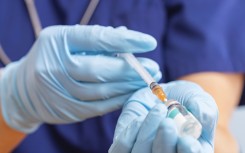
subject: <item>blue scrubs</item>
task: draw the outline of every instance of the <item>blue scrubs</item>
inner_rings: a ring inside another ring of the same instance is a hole
[[[96,24],[115,27],[120,26],[127,26],[128,28],[147,33],[155,37],[158,42],[158,46],[155,51],[138,55],[148,57],[156,61],[161,67],[164,82],[173,80],[187,74],[205,71],[236,72],[245,73],[245,42],[245,27],[244,12],[245,1],[231,0],[219,0],[215,1],[211,0],[202,1],[190,0],[118,0],[101,0],[89,24],[92,25]],[[112,140],[115,127],[120,111],[116,111],[100,117],[92,118],[80,123],[65,125],[50,125],[44,124],[34,133],[29,135],[16,149],[13,153],[41,153],[45,152],[50,153],[102,153],[107,152]],[[14,1],[6,0],[2,0],[0,6],[0,43],[10,58],[15,61],[19,59],[27,53],[35,40],[34,33],[24,1],[18,0]],[[73,25],[79,23],[90,0],[36,0],[36,5],[41,21],[43,27],[60,24],[65,25]]]

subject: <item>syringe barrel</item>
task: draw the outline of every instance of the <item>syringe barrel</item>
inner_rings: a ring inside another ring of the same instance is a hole
[[[120,53],[119,56],[124,58],[131,66],[131,67],[135,69],[135,70],[147,84],[149,87],[152,82],[156,82],[155,80],[149,73],[141,64],[136,58],[133,54],[129,53]]]

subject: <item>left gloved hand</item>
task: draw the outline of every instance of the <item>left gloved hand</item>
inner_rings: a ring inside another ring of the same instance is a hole
[[[199,139],[197,140],[190,136],[180,137],[179,138],[176,126],[172,119],[166,117],[167,110],[166,106],[162,103],[152,94],[150,90],[146,88],[138,91],[133,95],[124,107],[122,113],[119,118],[116,128],[113,143],[110,148],[109,152],[112,153],[163,153],[210,153],[214,152],[214,146],[213,142],[218,112],[216,104],[211,96],[204,91],[197,85],[193,83],[182,81],[176,81],[174,82],[162,85],[169,99],[175,99],[181,103],[199,120],[203,127],[202,133]]]
[[[156,41],[152,36],[121,27],[117,28],[100,26],[96,25],[92,26],[86,26],[77,25],[73,26],[53,26],[46,28],[42,31],[27,55],[20,60],[12,63],[5,67],[2,75],[0,79],[0,107],[2,111],[4,119],[8,126],[22,132],[27,133],[34,132],[42,123],[59,124],[79,122],[89,118],[105,114],[120,108],[136,90],[145,86],[145,83],[137,73],[133,71],[129,64],[122,59],[114,56],[114,54],[126,52],[129,53],[144,52],[152,50],[156,47]],[[141,58],[140,62],[156,80],[160,80],[161,76],[158,65],[152,60],[145,58]]]

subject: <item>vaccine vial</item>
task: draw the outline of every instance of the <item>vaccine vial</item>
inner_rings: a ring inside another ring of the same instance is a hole
[[[165,103],[168,109],[167,117],[173,119],[177,126],[178,131],[180,136],[183,136],[188,135],[193,137],[197,140],[200,136],[202,132],[202,126],[198,120],[182,105],[177,101],[173,100],[170,100],[166,102]]]

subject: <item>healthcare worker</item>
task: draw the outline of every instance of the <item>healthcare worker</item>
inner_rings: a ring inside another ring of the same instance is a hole
[[[158,45],[154,52],[145,53],[138,56],[144,56],[154,60],[158,63],[163,74],[163,81],[168,81],[178,79],[184,79],[193,81],[198,83],[214,96],[220,109],[220,119],[218,124],[217,139],[222,138],[222,146],[216,145],[217,151],[229,145],[229,148],[220,151],[237,152],[236,144],[227,130],[227,126],[230,114],[241,93],[243,81],[242,74],[235,74],[244,71],[243,55],[240,51],[244,47],[241,42],[244,36],[241,32],[244,27],[238,10],[242,11],[242,2],[232,1],[207,1],[203,2],[197,1],[163,1],[159,0],[151,1],[147,0],[141,1],[124,1],[106,0],[99,3],[89,23],[91,25],[97,24],[105,26],[125,26],[130,29],[143,32],[152,35],[157,40]],[[113,133],[120,111],[116,111],[109,114],[78,123],[65,125],[54,125],[44,124],[32,134],[28,135],[16,149],[15,152],[89,152],[107,152],[112,142]],[[58,46],[48,50],[58,49],[59,43],[51,36],[45,37],[49,40],[44,41],[45,35],[35,43],[36,47],[31,47],[35,40],[34,31],[25,3],[22,1],[13,2],[5,0],[1,3],[0,34],[0,40],[3,48],[13,61],[17,61],[26,54],[29,49],[31,55],[36,57],[32,61],[44,63],[44,61],[37,59],[39,51],[33,51],[42,48],[38,45],[52,47],[51,42]],[[41,22],[42,27],[61,24],[72,25],[79,23],[90,1],[36,1],[35,5]],[[55,60],[61,60],[61,58],[53,58],[48,52],[44,59],[47,59],[41,68],[48,68],[49,62],[56,63],[60,63],[54,68],[70,67],[74,67],[73,62],[67,66]],[[143,86],[143,81],[141,84],[127,90],[120,90],[119,95],[137,90]],[[60,79],[50,81],[55,85],[60,82],[67,82],[55,76],[63,76],[59,73],[48,77]],[[70,83],[71,79],[68,83],[64,83],[66,88],[74,90],[72,96],[76,97],[80,93],[72,87],[67,87]],[[31,67],[36,65],[25,62],[33,58],[23,58],[22,61]],[[107,37],[103,35],[107,42],[113,42],[114,38]],[[98,41],[89,35],[84,37],[90,38],[90,41]],[[91,69],[87,69],[84,74],[92,74]],[[207,142],[212,142],[212,137],[205,137]],[[129,109],[125,104],[122,115]],[[144,116],[151,107],[147,107],[148,109],[142,113],[138,113]],[[49,90],[44,90],[42,95],[48,95]],[[208,110],[200,109],[200,114],[205,114],[204,112]],[[81,94],[78,99],[90,93]],[[123,103],[120,103],[117,108],[110,109],[111,111],[120,107]],[[111,151],[117,142],[115,141],[110,149]],[[149,66],[148,70],[154,70],[153,66]],[[77,48],[75,47],[73,53],[77,54]],[[139,52],[145,51],[136,47]],[[135,75],[133,80],[140,79]],[[43,147],[39,148],[32,146],[40,146],[41,143]],[[179,96],[171,96],[177,100]],[[204,132],[204,135],[208,133],[212,135],[212,132]],[[47,43],[48,45],[42,45],[43,41]],[[93,47],[85,50],[95,50]],[[231,75],[223,72],[233,72]],[[210,115],[212,120],[216,115]],[[130,97],[137,100],[137,96]],[[66,68],[70,71],[74,71],[70,68]],[[117,129],[120,128],[120,120]],[[120,145],[120,139],[116,139]],[[63,46],[66,50],[69,47]],[[151,74],[158,74],[155,71]],[[45,122],[42,119],[39,123]],[[214,125],[211,122],[206,124]],[[90,68],[85,64],[85,68]],[[189,108],[193,112],[197,111]],[[129,121],[124,123],[129,125]],[[55,34],[50,31],[49,34]],[[99,71],[95,69],[94,73]],[[221,73],[212,73],[216,71]],[[124,100],[131,96],[130,94]],[[75,79],[79,80],[76,75]],[[56,91],[57,87],[52,90]],[[89,96],[84,99],[88,100]],[[26,69],[22,66],[19,67]],[[27,72],[21,72],[27,74]]]
[[[157,103],[157,98],[150,93],[148,88],[140,91],[132,95],[132,92],[141,87],[145,84],[135,71],[122,59],[110,55],[110,53],[123,52],[142,52],[151,50],[156,47],[156,42],[153,37],[145,34],[129,30],[125,28],[117,28],[98,26],[78,26],[55,26],[47,28],[41,33],[28,54],[18,61],[10,64],[3,70],[1,80],[1,100],[2,112],[4,120],[9,127],[28,134],[36,131],[40,124],[46,123],[53,124],[72,123],[82,121],[89,118],[105,114],[121,107],[123,103],[127,102],[118,123],[114,141],[110,151],[114,153],[124,152],[151,152],[152,149],[155,152],[181,152],[185,153],[190,152],[197,153],[201,151],[209,152],[213,152],[213,139],[217,118],[217,109],[214,100],[205,92],[199,87],[188,82],[176,82],[163,85],[167,93],[168,97],[178,100],[188,107],[193,114],[199,119],[203,126],[202,136],[198,141],[191,137],[183,137],[179,141],[176,126],[170,119],[166,119],[166,107],[161,103]],[[10,148],[20,141],[24,135],[7,128],[2,128],[4,133],[1,142],[5,142],[6,146],[1,147]],[[161,76],[158,65],[149,59],[142,59],[142,64],[148,68],[152,76],[158,81]],[[64,150],[56,145],[56,150],[44,148],[40,150],[47,152],[81,152],[83,151],[71,146]],[[44,141],[42,137],[38,136],[39,146]],[[27,150],[35,150],[38,148],[28,145]],[[66,130],[74,130],[67,128],[64,132],[64,134],[70,134]],[[100,135],[92,135],[97,139]],[[7,142],[9,136],[14,137]],[[175,151],[176,145],[178,151]]]

